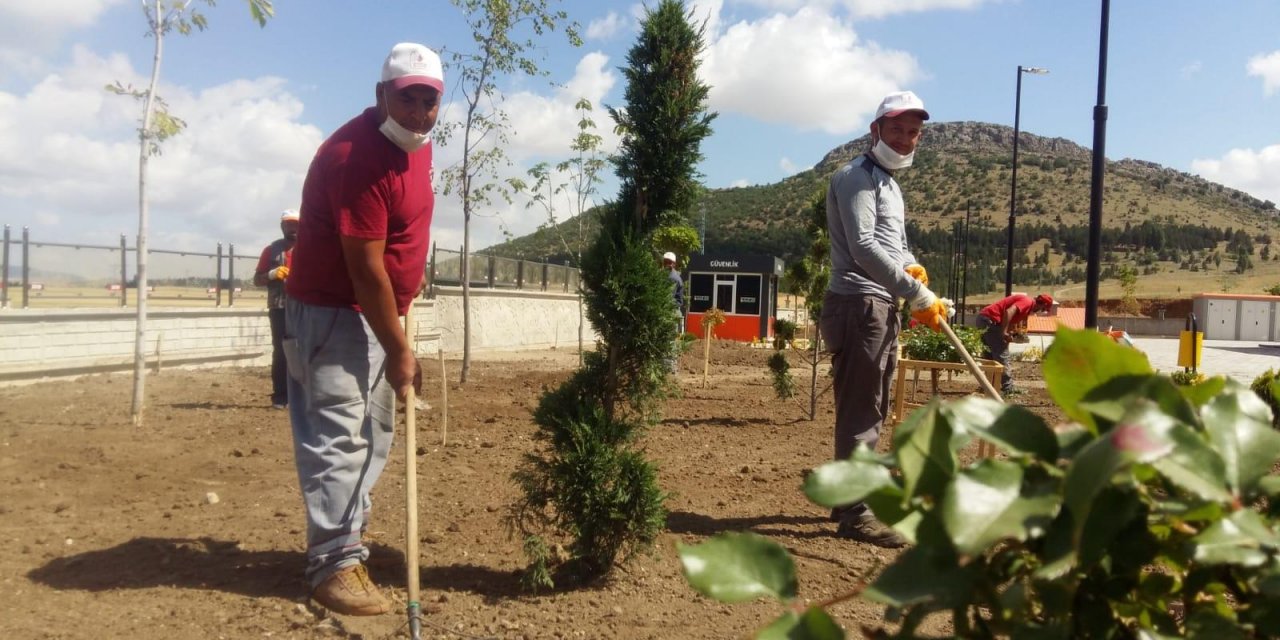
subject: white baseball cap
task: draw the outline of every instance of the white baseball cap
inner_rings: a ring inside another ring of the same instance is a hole
[[[399,43],[394,46],[384,62],[381,75],[381,82],[391,82],[393,87],[398,90],[413,85],[423,85],[430,86],[443,94],[444,86],[442,63],[438,54],[424,45],[413,43]]]
[[[282,212],[280,219],[281,222],[288,221],[300,221],[300,214],[298,211],[291,209],[287,209]]]
[[[662,259],[669,262],[676,263],[677,259],[676,255],[672,252],[667,252],[663,254]]]
[[[925,109],[923,101],[911,91],[902,91],[888,94],[881,102],[875,114],[875,120],[885,117],[893,118],[905,112],[912,111],[918,111],[924,120],[929,120],[929,114]]]

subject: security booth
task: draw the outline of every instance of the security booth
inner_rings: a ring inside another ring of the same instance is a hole
[[[725,312],[726,322],[715,329],[715,337],[747,342],[757,339],[767,339],[773,336],[773,318],[776,312],[778,278],[783,274],[784,263],[778,257],[757,255],[692,255],[687,266],[688,286],[688,312],[686,318],[686,330],[699,337],[703,337],[702,318],[708,310],[715,308]]]

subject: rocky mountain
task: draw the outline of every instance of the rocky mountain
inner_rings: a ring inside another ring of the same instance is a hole
[[[1221,269],[1224,251],[1229,262],[1246,247],[1235,237],[1248,238],[1251,255],[1257,259],[1280,215],[1274,204],[1193,175],[1139,159],[1108,160],[1104,195],[1104,249],[1114,253],[1113,270],[1127,263],[1150,270],[1157,262],[1175,270],[1217,259],[1214,268]],[[899,180],[906,194],[911,242],[939,266],[947,263],[956,224],[970,216],[970,241],[979,245],[970,252],[991,262],[991,278],[1002,278],[995,265],[1002,266],[1010,198],[1012,128],[972,121],[929,124],[912,168],[900,173]],[[1019,140],[1017,248],[1020,265],[1039,273],[1052,272],[1052,282],[1073,282],[1067,270],[1084,259],[1079,240],[1089,217],[1091,151],[1066,139],[1042,137],[1023,131]],[[773,184],[709,190],[700,206],[705,210],[707,251],[713,253],[763,253],[793,260],[805,253],[811,241],[805,229],[806,213],[823,193],[831,172],[870,146],[869,136],[862,136],[831,150],[811,168]],[[565,253],[558,235],[547,229],[489,248],[492,253],[513,257],[565,259]],[[570,240],[577,234],[577,221],[562,222],[561,229]],[[691,211],[689,223],[697,229],[703,222],[699,211]],[[1201,237],[1201,242],[1184,241],[1182,237]]]

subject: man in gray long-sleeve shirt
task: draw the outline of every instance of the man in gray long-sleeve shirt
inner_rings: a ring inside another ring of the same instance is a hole
[[[937,329],[940,317],[945,317],[945,307],[927,287],[927,277],[917,280],[905,270],[913,266],[923,273],[907,245],[905,229],[905,205],[893,172],[909,167],[928,115],[921,100],[910,92],[897,92],[884,98],[870,127],[872,148],[833,173],[825,200],[831,247],[832,275],[823,305],[820,330],[833,359],[836,420],[834,436],[835,460],[848,459],[859,442],[874,450],[879,438],[879,430],[888,409],[890,384],[897,362],[897,340],[899,329],[896,298],[908,299],[915,318]],[[832,517],[840,522],[837,536],[889,547],[902,547],[907,541],[873,515],[863,502],[833,509]]]

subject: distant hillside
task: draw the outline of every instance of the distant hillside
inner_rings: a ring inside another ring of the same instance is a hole
[[[1238,289],[1245,275],[1274,272],[1280,282],[1280,263],[1273,265],[1280,253],[1269,248],[1279,213],[1274,204],[1189,174],[1139,160],[1108,161],[1104,197],[1104,250],[1109,251],[1104,280],[1126,264],[1146,276],[1179,271],[1194,273],[1225,272],[1208,290]],[[930,124],[912,168],[900,173],[899,180],[907,197],[910,243],[938,280],[948,275],[954,226],[971,206],[970,249],[970,292],[1002,289],[1011,169],[1012,128],[970,121]],[[1017,256],[1014,282],[1021,286],[1063,287],[1083,280],[1084,239],[1088,221],[1091,151],[1063,138],[1046,138],[1021,132],[1019,146]],[[790,261],[803,254],[808,245],[803,212],[824,189],[830,173],[869,146],[869,136],[862,136],[832,150],[810,169],[770,185],[710,190],[705,198],[707,251],[715,253],[760,253],[776,255]],[[487,252],[514,257],[565,259],[565,253],[557,235],[546,229],[490,248]],[[560,227],[573,237],[578,221],[570,219]],[[700,226],[700,214],[690,211],[691,225]]]

